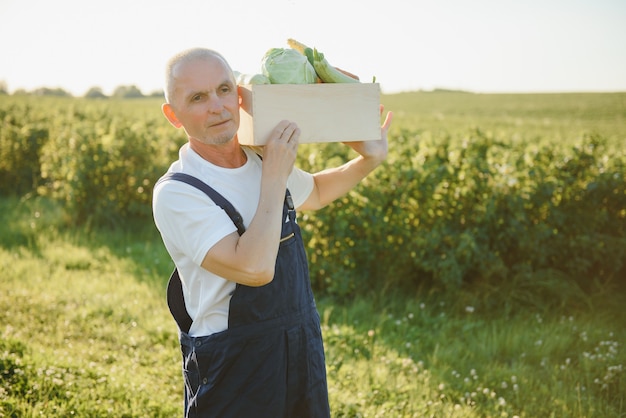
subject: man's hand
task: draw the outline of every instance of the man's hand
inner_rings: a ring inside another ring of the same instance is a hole
[[[263,152],[263,161],[264,159],[263,169],[264,175],[277,176],[281,177],[286,180],[292,170],[295,163],[299,141],[300,133],[300,129],[295,123],[283,120],[274,128],[269,137]]]
[[[346,142],[345,144],[349,146],[366,159],[369,159],[379,164],[386,159],[388,151],[388,145],[387,134],[393,118],[393,112],[388,112],[381,128],[381,139],[379,140],[368,141]],[[381,104],[380,109],[381,117],[385,108]]]
[[[381,140],[349,142],[345,143],[361,155],[337,168],[329,168],[314,174],[314,189],[299,209],[305,210],[316,210],[322,208],[349,191],[373,170],[377,167],[386,159],[388,150],[387,135],[393,117],[392,113],[388,111],[381,129]],[[383,108],[382,104],[380,110],[382,116]]]

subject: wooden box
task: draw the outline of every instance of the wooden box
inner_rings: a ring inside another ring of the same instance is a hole
[[[281,120],[289,120],[297,123],[301,131],[300,143],[329,142],[348,142],[380,139],[380,87],[378,83],[320,83],[316,84],[288,84],[244,85],[240,86],[242,101],[240,109],[240,127],[238,133],[239,142],[244,145],[264,145],[272,131]]]

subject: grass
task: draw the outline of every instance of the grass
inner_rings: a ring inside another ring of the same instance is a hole
[[[337,407],[334,412],[345,411],[345,416],[428,416],[489,417],[506,416],[549,417],[615,417],[624,415],[624,389],[621,381],[624,357],[621,348],[624,342],[623,316],[613,317],[610,311],[566,313],[562,312],[527,312],[508,317],[498,317],[496,312],[479,312],[470,305],[459,311],[457,302],[446,297],[432,298],[409,300],[396,297],[388,301],[361,300],[341,309],[341,319],[326,318],[325,335],[329,353],[328,370]]]
[[[448,294],[422,289],[411,295],[371,295],[340,303],[324,297],[318,300],[325,339],[332,417],[626,417],[624,371],[626,334],[623,292],[585,296],[584,304],[525,305],[505,310],[484,303],[484,296],[474,290]],[[0,283],[0,417],[70,416],[89,417],[180,417],[182,406],[182,383],[175,327],[164,302],[164,286],[172,265],[152,225],[129,226],[126,230],[63,229],[62,209],[44,200],[0,198],[0,266],[4,275]]]
[[[535,141],[545,139],[563,144],[587,134],[599,134],[619,144],[623,143],[626,127],[626,93],[596,93],[520,94],[475,94],[455,92],[411,92],[385,96],[382,99],[386,109],[394,110],[395,116],[392,129],[425,130],[435,132],[444,132],[449,135],[466,134],[468,128],[478,128],[487,130],[489,134],[512,141]]]
[[[180,385],[176,378],[178,371],[175,335],[171,332],[173,323],[163,308],[161,290],[147,279],[153,275],[148,264],[138,265],[132,253],[141,246],[148,250],[142,237],[124,233],[84,234],[79,231],[58,232],[50,228],[41,207],[28,208],[32,221],[23,233],[7,232],[0,253],[0,265],[4,273],[0,301],[0,333],[2,337],[0,363],[2,374],[0,416],[136,416],[165,417],[178,415]],[[20,214],[22,222],[29,216]],[[3,213],[9,212],[9,207],[4,207]]]

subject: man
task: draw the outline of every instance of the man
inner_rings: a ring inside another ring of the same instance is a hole
[[[309,282],[307,261],[294,209],[309,210],[319,209],[346,193],[385,159],[387,154],[387,132],[392,119],[389,112],[381,129],[381,140],[349,143],[360,155],[342,166],[313,174],[294,168],[300,132],[296,124],[284,120],[277,124],[263,150],[262,159],[248,148],[240,146],[237,137],[240,99],[232,70],[225,59],[215,51],[198,48],[182,52],[169,60],[166,71],[166,102],[161,109],[174,128],[184,128],[188,138],[168,172],[189,174],[219,193],[241,216],[244,224],[238,228],[215,196],[211,197],[195,186],[164,177],[154,188],[153,207],[155,223],[177,268],[168,288],[168,302],[179,325],[185,385],[185,417],[329,417],[329,409],[324,356],[319,319]],[[179,307],[189,323],[178,318]]]

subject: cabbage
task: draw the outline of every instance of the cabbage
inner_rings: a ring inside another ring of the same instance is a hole
[[[266,52],[262,60],[261,68],[264,75],[269,78],[271,84],[311,84],[316,82],[316,74],[315,70],[306,57],[294,49],[288,48],[272,48]]]
[[[236,83],[239,85],[264,84],[270,84],[270,80],[266,76],[262,74],[254,74],[238,73],[238,71],[235,75],[236,79]]]

